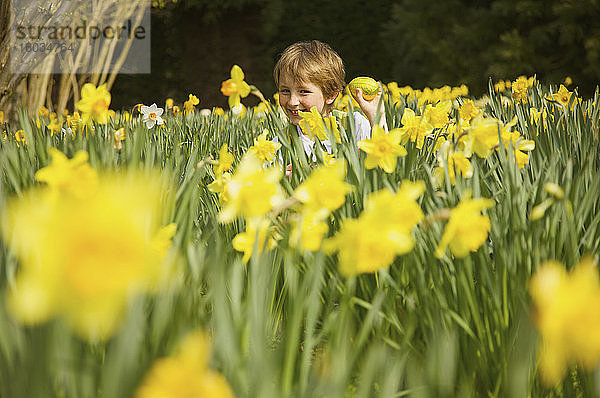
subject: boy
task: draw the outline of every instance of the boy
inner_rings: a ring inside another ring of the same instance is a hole
[[[339,55],[328,45],[316,40],[295,43],[285,49],[274,68],[274,78],[278,91],[280,104],[291,123],[295,125],[303,144],[307,156],[311,156],[314,143],[310,138],[304,135],[298,125],[301,119],[298,111],[309,112],[313,106],[322,116],[328,116],[338,95],[343,89],[345,85],[345,72],[343,62]],[[355,111],[353,115],[356,129],[356,141],[370,138],[371,129],[375,122],[378,105],[382,92],[381,88],[374,100],[367,101],[362,98],[362,92],[358,88],[356,97],[359,105],[365,116]],[[379,125],[387,130],[384,113],[382,112]],[[329,152],[332,145],[327,141],[322,141],[324,145]]]

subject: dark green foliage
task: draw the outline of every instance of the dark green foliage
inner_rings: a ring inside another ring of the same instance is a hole
[[[275,92],[272,69],[280,52],[288,45],[300,40],[318,39],[329,43],[344,59],[348,81],[355,76],[368,75],[385,82],[393,81],[416,88],[466,84],[474,95],[483,95],[489,77],[499,80],[514,79],[520,75],[536,75],[541,82],[559,82],[569,75],[581,94],[589,97],[600,79],[600,6],[596,0],[567,1],[561,0],[505,0],[483,1],[461,0],[406,0],[398,2],[378,0],[367,3],[356,0],[325,2],[291,2],[280,0],[231,0],[219,2],[203,0],[182,0],[163,9],[152,9],[152,75],[119,76],[113,89],[113,107],[119,108],[137,103],[161,102],[169,96],[182,103],[191,92],[201,99],[200,107],[227,106],[226,98],[219,92],[221,81],[228,79],[231,65],[239,64],[245,72],[247,82],[255,85],[268,96]],[[257,100],[248,97],[243,103],[253,106]]]

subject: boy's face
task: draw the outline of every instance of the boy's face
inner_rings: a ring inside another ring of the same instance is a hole
[[[279,103],[292,123],[297,126],[301,118],[298,111],[309,112],[314,105],[320,114],[324,114],[326,104],[332,104],[336,97],[330,98],[325,98],[320,88],[314,84],[309,82],[305,83],[298,83],[289,76],[281,74],[279,84]]]

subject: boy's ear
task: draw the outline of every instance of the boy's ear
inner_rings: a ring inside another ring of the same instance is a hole
[[[336,93],[333,97],[326,99],[325,103],[329,105],[333,103],[339,94],[340,93]]]

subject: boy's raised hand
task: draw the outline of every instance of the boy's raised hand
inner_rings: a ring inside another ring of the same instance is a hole
[[[379,90],[375,97],[370,101],[366,101],[363,97],[361,88],[357,88],[355,98],[361,109],[367,118],[372,128],[375,124],[377,113],[379,107],[379,103],[382,98],[382,94],[383,92],[381,82],[378,82],[379,86]],[[384,108],[383,103],[381,105],[381,115],[379,121],[379,126],[385,128],[387,131],[387,124],[386,124]]]

